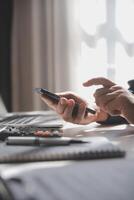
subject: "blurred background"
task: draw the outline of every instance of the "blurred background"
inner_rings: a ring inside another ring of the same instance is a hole
[[[128,88],[127,81],[134,78],[134,26],[133,22],[134,18],[134,0],[0,0],[0,93],[3,100],[8,111],[26,111],[47,109],[41,101],[38,95],[32,93],[33,87],[43,87],[53,92],[58,92],[70,90],[77,93],[89,101],[93,101],[92,95],[95,88],[83,88],[82,83],[87,79],[99,76],[104,76],[109,78],[119,84]]]

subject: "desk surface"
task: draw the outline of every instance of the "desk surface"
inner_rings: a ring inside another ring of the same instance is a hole
[[[14,176],[21,176],[23,179],[30,175],[34,178],[40,177],[42,173],[45,178],[43,179],[45,187],[44,194],[46,194],[47,200],[52,199],[68,199],[72,200],[76,199],[78,200],[82,199],[86,200],[89,199],[89,194],[91,195],[91,199],[94,200],[102,199],[105,200],[109,199],[110,200],[120,199],[124,200],[128,199],[129,200],[134,199],[134,172],[133,174],[134,166],[134,126],[132,125],[101,126],[101,125],[94,123],[84,126],[65,123],[63,130],[63,136],[80,137],[87,137],[102,136],[107,138],[115,144],[126,150],[126,157],[117,159],[111,159],[83,161],[69,161],[47,162],[43,162],[22,164],[14,165],[15,164],[9,165],[0,164],[0,171],[3,177],[7,179]],[[58,198],[52,198],[48,193],[48,189],[46,192],[46,185],[50,187],[53,192],[57,188],[61,188],[61,192],[58,193],[59,189],[55,194]],[[73,183],[76,187],[72,189],[68,184]],[[58,180],[62,180],[62,185]],[[38,200],[40,199],[38,195]]]
[[[100,125],[96,123],[94,123],[87,125],[84,126],[80,125],[76,125],[68,123],[66,123],[64,127],[64,136],[81,137],[98,137],[102,136],[107,138],[115,144],[127,151],[127,157],[133,157],[134,159],[134,125],[129,125],[125,124],[121,125],[107,126]]]

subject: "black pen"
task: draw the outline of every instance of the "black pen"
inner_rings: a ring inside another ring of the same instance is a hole
[[[46,145],[47,146],[51,145],[49,146],[64,145],[68,145],[72,143],[84,143],[86,142],[81,139],[66,137],[62,137],[58,138],[60,137],[52,138],[47,138],[32,136],[31,137],[27,136],[9,136],[8,138],[7,136],[6,143],[8,145]]]

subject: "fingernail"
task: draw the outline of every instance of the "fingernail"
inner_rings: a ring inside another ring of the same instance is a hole
[[[69,101],[68,99],[68,103],[71,107],[73,104],[73,100],[71,98]]]
[[[66,102],[67,101],[63,98],[61,98],[60,101],[61,105],[64,105]]]

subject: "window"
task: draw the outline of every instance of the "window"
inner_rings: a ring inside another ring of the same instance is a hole
[[[127,81],[134,78],[134,29],[133,25],[134,13],[134,0],[79,0],[78,11],[78,18],[80,26],[81,37],[81,45],[80,43],[81,52],[79,64],[76,69],[76,88],[77,92],[82,93],[86,98],[87,94],[87,88],[81,89],[80,84],[84,81],[90,78],[100,76],[104,76],[109,78],[122,85],[128,88]],[[88,89],[89,93],[93,90]]]

